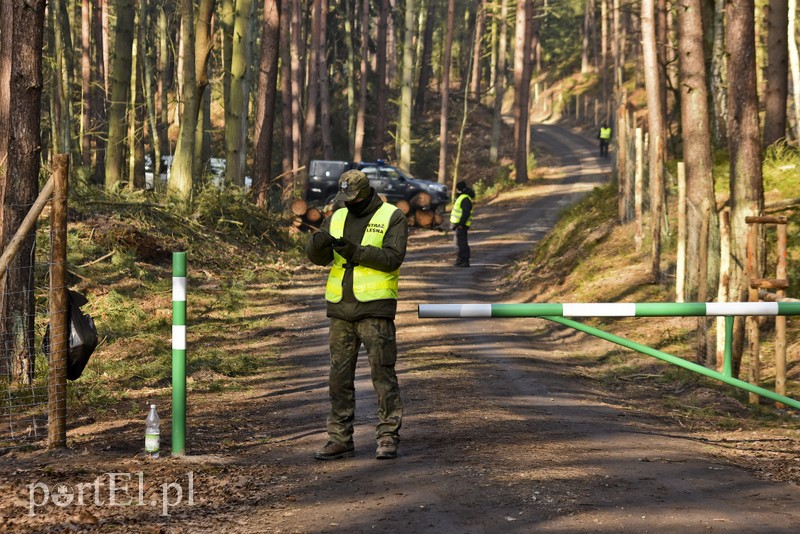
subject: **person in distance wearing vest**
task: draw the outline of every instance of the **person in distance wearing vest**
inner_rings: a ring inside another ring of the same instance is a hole
[[[397,351],[394,319],[397,307],[399,269],[406,254],[408,231],[406,217],[399,209],[381,201],[363,172],[349,169],[339,179],[339,191],[334,200],[335,205],[345,204],[322,223],[320,230],[309,237],[305,252],[312,263],[319,265],[332,264],[325,290],[329,328],[330,360],[329,390],[331,408],[327,421],[328,442],[314,456],[320,460],[332,460],[354,456],[353,427],[355,408],[355,392],[354,381],[358,351],[361,345],[365,346],[370,364],[372,381],[378,398],[378,414],[376,459],[396,459],[403,409],[395,367]]]
[[[474,190],[467,186],[466,182],[462,180],[456,184],[457,196],[451,212],[450,221],[454,231],[456,251],[457,258],[454,265],[460,267],[470,267],[470,248],[468,242],[468,230],[471,225],[473,209],[473,203],[475,196]]]
[[[611,137],[611,128],[606,125],[608,124],[604,122],[601,127],[598,133],[598,138],[600,142],[600,157],[608,157],[608,152],[609,144]]]

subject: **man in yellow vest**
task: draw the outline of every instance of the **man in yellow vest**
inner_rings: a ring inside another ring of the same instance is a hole
[[[457,196],[451,212],[450,221],[454,232],[455,238],[456,254],[457,258],[454,265],[460,267],[470,267],[470,248],[468,242],[468,230],[471,225],[473,210],[473,204],[475,196],[474,190],[467,186],[466,182],[462,180],[456,184]]]
[[[608,124],[604,122],[601,127],[598,133],[598,138],[600,142],[600,157],[608,157],[608,150],[609,144],[611,137],[611,128],[606,125]]]
[[[396,459],[403,409],[395,368],[397,351],[394,320],[397,306],[399,270],[406,253],[408,230],[405,215],[397,208],[381,201],[364,173],[357,170],[349,170],[342,174],[334,203],[345,205],[323,222],[319,231],[310,236],[305,249],[308,257],[316,265],[332,264],[325,290],[329,326],[330,362],[329,389],[331,408],[327,421],[328,443],[314,455],[319,460],[332,460],[354,456],[353,427],[355,408],[354,379],[359,348],[363,344],[367,351],[373,385],[378,398],[378,414],[376,459]]]

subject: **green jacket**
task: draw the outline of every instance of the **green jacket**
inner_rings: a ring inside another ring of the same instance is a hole
[[[384,236],[382,247],[360,246],[366,227],[375,211],[381,206],[382,202],[373,189],[368,207],[360,217],[351,212],[347,215],[343,237],[359,245],[353,258],[355,263],[378,270],[390,272],[399,268],[405,257],[407,244],[408,230],[406,218],[399,209],[394,213]],[[353,269],[347,268],[344,275],[342,300],[337,303],[327,302],[327,316],[350,321],[355,321],[370,317],[376,317],[394,319],[398,302],[394,299],[386,299],[363,302],[357,301],[353,294],[352,287]],[[317,265],[330,265],[333,260],[332,248],[319,246],[317,234],[311,234],[306,245],[306,252],[310,261]],[[330,219],[325,219],[320,227],[328,233],[330,229]]]

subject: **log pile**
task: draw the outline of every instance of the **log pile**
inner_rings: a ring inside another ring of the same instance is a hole
[[[420,192],[412,198],[410,202],[403,200],[397,201],[394,205],[406,216],[409,227],[436,228],[440,226],[444,220],[443,214],[433,208],[431,195],[425,192]],[[290,201],[287,207],[292,216],[292,227],[297,231],[309,231],[319,228],[323,220],[331,215],[333,211],[331,204],[320,209],[309,205],[305,200],[297,198]],[[380,195],[383,202],[389,202],[384,196]]]

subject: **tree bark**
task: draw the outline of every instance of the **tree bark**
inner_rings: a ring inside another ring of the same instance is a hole
[[[494,109],[490,145],[490,159],[493,163],[498,161],[499,149],[500,131],[502,123],[502,107],[505,91],[506,75],[505,77],[506,67],[507,37],[508,24],[507,26],[508,0],[502,0],[501,4],[500,19],[500,32],[498,49],[497,72],[495,79],[495,90]]]
[[[414,111],[413,116],[417,119],[421,117],[422,113],[426,106],[429,92],[428,88],[433,72],[431,61],[433,49],[433,35],[435,24],[436,2],[429,0],[427,7],[427,14],[426,18],[420,63],[420,71],[416,96],[414,100]]]
[[[82,104],[80,136],[81,142],[81,163],[86,169],[90,168],[92,159],[91,146],[91,118],[92,114],[91,75],[91,19],[90,0],[81,0],[81,82]]]
[[[280,39],[279,45],[280,59],[281,107],[282,157],[282,168],[280,173],[284,175],[282,186],[284,194],[290,192],[294,177],[290,171],[294,168],[293,161],[294,146],[292,132],[292,124],[293,120],[292,107],[294,98],[292,87],[291,72],[292,68],[291,61],[290,29],[291,11],[291,0],[280,0],[280,25],[279,29]]]
[[[0,207],[0,243],[4,250],[37,197],[41,150],[40,122],[41,118],[42,70],[42,54],[44,35],[45,0],[30,0],[26,2],[3,2],[0,6]],[[35,315],[34,284],[35,232],[24,239],[17,255],[0,281],[0,350],[0,377],[22,383],[31,383],[34,372],[34,319]]]
[[[181,37],[183,61],[182,89],[183,101],[183,109],[179,134],[172,166],[168,183],[168,191],[173,194],[182,201],[184,209],[188,209],[191,198],[193,185],[193,170],[195,135],[197,123],[197,94],[195,66],[194,5],[193,0],[181,0],[180,8],[181,20]]]
[[[787,44],[788,30],[788,0],[770,0],[767,19],[768,28],[767,43],[767,51],[768,59],[766,77],[767,89],[765,97],[765,106],[763,144],[766,147],[785,137],[787,120],[786,109],[788,93],[788,48]]]
[[[728,38],[726,50],[729,57],[738,58],[728,63],[728,125],[730,164],[731,216],[731,252],[732,258],[730,283],[731,295],[739,301],[746,301],[749,285],[742,268],[746,263],[746,238],[747,232],[746,217],[762,215],[763,208],[763,186],[762,179],[756,74],[754,30],[754,0],[731,0],[727,5],[725,17]],[[734,375],[738,376],[744,339],[741,317],[737,317],[734,326]]]
[[[440,129],[439,140],[440,144],[438,178],[438,182],[443,184],[447,183],[448,153],[448,112],[450,81],[450,75],[452,60],[452,46],[454,26],[454,22],[455,0],[448,0],[447,7],[447,19],[445,32],[444,55],[442,66],[442,71],[440,121]]]
[[[330,92],[328,70],[327,33],[327,21],[329,9],[328,0],[322,0],[321,5],[320,27],[319,50],[318,54],[319,66],[320,104],[320,129],[322,141],[322,150],[324,159],[329,160],[333,158],[333,149],[331,135],[330,115],[331,111],[330,100]]]
[[[398,146],[400,168],[411,169],[412,151],[411,126],[412,114],[412,91],[414,67],[414,49],[413,45],[414,29],[414,0],[406,0],[405,11],[405,23],[401,88],[401,99],[399,125]]]
[[[687,243],[686,298],[690,301],[697,299],[699,287],[715,287],[717,274],[719,270],[719,225],[715,202],[710,117],[706,67],[703,45],[702,0],[684,0],[682,8],[678,10],[679,37],[678,42],[683,142],[687,187]],[[702,241],[707,239],[709,257],[707,261],[699,256]],[[709,236],[700,235],[703,227],[708,228]],[[701,272],[700,265],[708,265],[708,272]]]
[[[651,254],[651,274],[653,283],[659,284],[661,280],[660,260],[661,256],[661,220],[663,215],[664,167],[664,131],[661,95],[662,88],[659,82],[659,68],[657,59],[655,17],[655,7],[654,0],[642,0],[641,11],[642,39],[648,114],[648,124],[650,141],[649,148],[649,176],[652,243]]]
[[[237,0],[232,35],[233,39],[230,74],[230,97],[229,106],[226,110],[225,134],[226,146],[226,182],[239,186],[244,186],[244,179],[246,168],[248,120],[249,115],[250,83],[248,74],[250,62],[251,36],[249,29],[253,10],[253,0]]]
[[[727,101],[728,87],[726,82],[727,60],[725,45],[725,39],[724,8],[726,0],[714,0],[713,22],[712,26],[714,35],[712,49],[711,71],[710,76],[711,81],[710,86],[714,104],[713,108],[714,116],[713,128],[716,147],[725,146],[728,141],[728,105]]]
[[[292,99],[292,124],[291,122],[293,144],[292,161],[293,168],[297,169],[301,166],[302,156],[302,145],[304,141],[302,137],[302,119],[301,104],[303,95],[302,68],[304,54],[300,13],[300,0],[286,0],[291,2],[291,67]],[[305,176],[307,172],[293,175],[294,190],[305,191],[298,181],[298,176]],[[296,191],[291,191],[293,196]]]
[[[387,31],[389,7],[389,0],[380,0],[380,5],[379,20],[377,30],[376,65],[377,89],[376,117],[375,136],[375,156],[379,159],[385,158],[386,120],[387,112],[386,108],[387,104],[387,88],[386,84],[387,68]],[[446,60],[443,64],[447,64]]]
[[[272,162],[273,129],[275,120],[276,86],[277,81],[280,33],[281,22],[280,17],[280,0],[263,0],[263,28],[261,34],[261,53],[259,73],[255,127],[253,184],[255,192],[257,205],[266,212],[269,207],[270,178]]]
[[[473,99],[477,100],[480,98],[482,46],[485,23],[487,4],[486,0],[482,0],[479,5],[476,20],[471,61],[472,73],[470,79],[470,92]]]
[[[92,29],[95,45],[95,52],[94,67],[92,71],[92,105],[91,128],[95,146],[94,173],[94,182],[99,185],[105,183],[105,164],[106,142],[104,132],[105,128],[107,107],[106,102],[107,95],[105,81],[105,64],[103,60],[103,32],[102,15],[103,11],[101,7],[103,0],[94,0],[92,11]]]
[[[360,51],[361,57],[360,64],[359,95],[355,126],[354,149],[354,161],[361,161],[365,127],[365,120],[367,101],[368,51],[369,53],[369,0],[362,0],[360,41],[361,41]]]
[[[794,115],[795,139],[800,139],[800,54],[798,51],[797,39],[788,39],[789,47],[789,55],[793,89]],[[789,4],[789,9],[788,36],[796,36],[797,0],[788,0]]]
[[[134,0],[120,0],[117,11],[116,35],[114,49],[113,71],[111,77],[111,100],[109,108],[108,131],[108,142],[105,165],[105,184],[106,190],[111,191],[120,186],[124,180],[123,168],[124,162],[124,144],[127,130],[126,111],[130,86],[134,19]]]
[[[319,92],[319,63],[321,19],[322,8],[321,4],[322,0],[312,0],[311,31],[311,42],[308,63],[308,75],[305,122],[303,135],[302,152],[302,164],[307,169],[303,176],[307,179],[314,140],[314,135],[317,118],[317,112]],[[302,191],[306,190],[305,181],[300,186]]]
[[[514,58],[514,80],[515,84],[514,119],[515,165],[517,183],[524,183],[528,182],[527,169],[527,146],[528,102],[527,98],[529,81],[526,77],[526,65],[530,62],[527,44],[530,41],[526,38],[531,34],[528,30],[529,20],[529,0],[518,0],[517,4]]]

